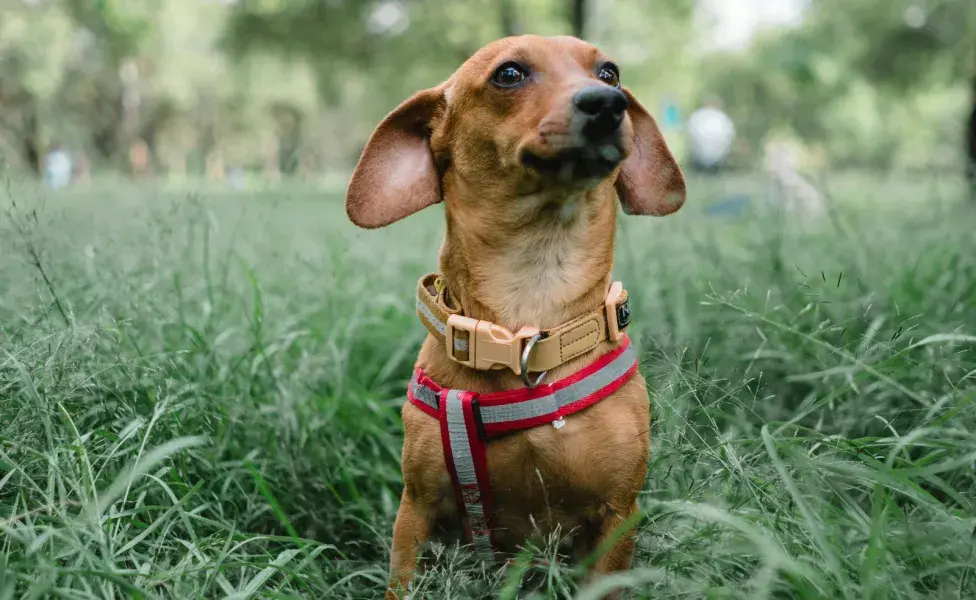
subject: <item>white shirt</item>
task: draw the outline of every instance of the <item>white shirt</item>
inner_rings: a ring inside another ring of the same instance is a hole
[[[47,185],[53,189],[59,189],[65,187],[70,183],[72,174],[72,162],[70,157],[66,151],[58,149],[53,151],[46,156],[45,166]]]
[[[717,164],[728,156],[735,134],[735,128],[730,118],[722,111],[713,107],[703,107],[692,113],[687,121],[687,127],[692,155],[700,164],[712,166]]]

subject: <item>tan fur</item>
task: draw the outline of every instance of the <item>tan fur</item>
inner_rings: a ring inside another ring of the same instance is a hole
[[[439,261],[451,299],[469,317],[493,321],[516,332],[523,324],[548,329],[599,307],[610,284],[618,193],[629,214],[665,214],[676,211],[684,200],[684,180],[653,120],[627,91],[631,105],[621,127],[623,163],[602,180],[574,181],[539,174],[523,166],[520,158],[527,149],[539,156],[553,156],[572,142],[569,117],[574,92],[599,81],[594,73],[604,59],[596,48],[575,38],[522,36],[500,40],[481,49],[441,86],[420,92],[395,110],[375,131],[353,176],[346,199],[349,217],[362,227],[378,227],[402,218],[436,202],[445,201],[447,226]],[[563,429],[542,426],[492,439],[488,446],[488,469],[494,504],[492,526],[500,550],[513,553],[528,539],[540,540],[556,529],[571,536],[572,553],[580,558],[596,549],[633,512],[646,475],[649,452],[649,402],[643,377],[638,373],[614,395],[568,418]],[[389,598],[398,598],[414,575],[420,546],[444,529],[461,531],[458,511],[444,461],[439,422],[407,402],[402,411],[405,438],[402,456],[404,489],[394,529]],[[484,393],[522,387],[518,377],[507,371],[478,372],[449,360],[441,344],[428,336],[416,364],[442,386]],[[488,80],[499,64],[515,58],[532,65],[539,78],[515,91],[495,89]],[[595,565],[596,574],[629,568],[634,540],[625,534]],[[548,382],[568,376],[615,347],[609,343],[550,372]],[[423,131],[426,152],[416,153],[418,131]]]

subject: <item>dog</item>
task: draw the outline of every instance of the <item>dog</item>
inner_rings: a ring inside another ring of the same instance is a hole
[[[620,80],[619,68],[596,47],[572,36],[500,38],[477,51],[444,83],[415,93],[380,121],[364,148],[346,191],[348,219],[363,229],[381,228],[443,201],[447,230],[439,253],[440,273],[423,277],[418,287],[418,316],[430,333],[422,344],[403,410],[402,497],[394,525],[387,600],[406,594],[418,569],[418,556],[426,542],[465,536],[484,560],[504,561],[527,541],[566,531],[569,558],[579,559],[605,549],[589,570],[592,577],[630,568],[635,548],[633,523],[649,460],[650,401],[625,329],[630,309],[621,285],[611,281],[618,196],[625,214],[665,216],[685,204],[685,179],[654,120]]]

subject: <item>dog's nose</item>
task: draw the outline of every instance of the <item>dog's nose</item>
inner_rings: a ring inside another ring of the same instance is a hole
[[[628,106],[627,97],[617,88],[601,85],[592,85],[581,90],[574,96],[573,101],[576,111],[584,120],[582,132],[589,139],[598,139],[606,136],[618,128],[623,119],[624,113]]]

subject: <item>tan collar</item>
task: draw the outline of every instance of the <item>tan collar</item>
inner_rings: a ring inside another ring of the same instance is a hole
[[[627,293],[620,282],[613,282],[604,303],[599,309],[547,330],[524,326],[516,334],[497,324],[463,316],[460,309],[450,307],[442,275],[432,273],[420,278],[417,291],[417,310],[421,321],[432,335],[444,344],[449,357],[460,364],[478,370],[490,370],[508,368],[521,377],[526,387],[533,387],[541,382],[547,372],[595,348],[605,341],[617,342],[621,340],[630,321],[630,311]],[[529,372],[542,373],[532,382],[528,376]]]

